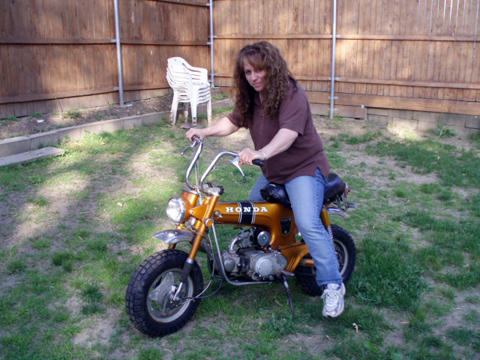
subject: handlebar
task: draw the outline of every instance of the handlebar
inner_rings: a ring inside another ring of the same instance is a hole
[[[189,178],[192,171],[200,155],[203,150],[203,143],[198,136],[193,136],[192,139],[193,140],[191,145],[182,151],[182,156],[189,148],[195,148],[198,144],[198,148],[187,170],[185,179],[186,181],[186,185],[191,189],[196,191],[196,187],[190,183]]]
[[[265,162],[264,160],[256,159],[252,161],[253,164],[257,166],[262,167],[264,166]]]
[[[220,159],[225,156],[230,156],[234,158],[231,162],[232,166],[233,165],[239,170],[243,177],[243,182],[246,183],[246,177],[239,164],[238,154],[234,152],[228,151],[224,151],[219,153],[212,161],[201,177],[200,182],[198,187],[191,184],[189,180],[190,175],[198,160],[203,150],[203,141],[196,135],[192,137],[192,144],[183,150],[181,154],[183,155],[188,149],[198,147],[194,156],[187,170],[185,178],[186,184],[189,188],[196,191],[197,189],[203,192],[203,193],[211,195],[213,193],[209,189],[204,187],[204,182]],[[265,162],[264,160],[256,159],[251,162],[260,167],[264,166]]]
[[[207,194],[211,194],[212,192],[205,188],[204,185],[205,180],[213,169],[217,163],[222,157],[227,156],[231,156],[235,158],[230,162],[241,172],[241,173],[243,177],[243,182],[245,183],[246,182],[246,178],[239,164],[239,159],[237,153],[228,151],[223,151],[216,156],[205,171],[200,180],[200,190],[205,193]]]

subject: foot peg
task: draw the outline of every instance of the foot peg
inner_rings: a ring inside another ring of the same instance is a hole
[[[356,210],[356,204],[354,203],[349,202],[345,202],[345,205],[346,209]]]

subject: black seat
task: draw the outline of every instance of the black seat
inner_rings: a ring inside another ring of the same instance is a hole
[[[286,208],[291,208],[291,204],[286,190],[284,186],[279,184],[274,183],[270,183],[260,190],[260,192],[264,200],[273,203],[279,203],[283,204]],[[323,205],[333,202],[337,197],[342,195],[345,190],[345,185],[341,179],[337,174],[332,173],[327,177],[326,181]]]
[[[261,195],[263,198],[265,200],[272,203],[279,203],[283,205],[288,208],[291,208],[291,204],[286,190],[284,186],[279,184],[274,183],[270,183],[260,190]]]
[[[323,203],[326,204],[333,202],[337,197],[342,195],[344,193],[345,189],[345,185],[344,183],[338,175],[333,173],[330,173],[326,180],[325,190],[324,195],[324,199]]]

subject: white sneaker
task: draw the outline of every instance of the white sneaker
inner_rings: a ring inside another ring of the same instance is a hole
[[[324,301],[324,305],[322,313],[323,317],[330,317],[335,318],[342,314],[344,310],[344,296],[346,291],[343,282],[341,285],[335,284],[328,284],[325,289],[321,297]]]

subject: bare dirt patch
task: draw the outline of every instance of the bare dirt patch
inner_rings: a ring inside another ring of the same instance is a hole
[[[50,131],[60,128],[96,122],[122,118],[137,115],[141,115],[151,113],[168,111],[171,109],[172,95],[164,95],[166,96],[157,97],[129,103],[124,106],[113,104],[107,106],[79,109],[69,109],[62,112],[58,112],[45,114],[37,114],[17,119],[10,118],[0,120],[0,139],[4,139],[19,136],[31,135],[36,133]]]
[[[121,316],[120,311],[109,309],[106,315],[96,317],[93,321],[88,319],[89,325],[84,327],[83,331],[76,335],[73,341],[74,344],[78,344],[85,345],[89,347],[95,344],[99,343],[106,346],[109,342],[111,337],[114,333],[115,329],[115,323],[120,316]]]

